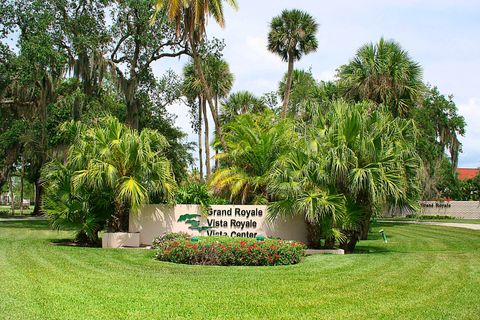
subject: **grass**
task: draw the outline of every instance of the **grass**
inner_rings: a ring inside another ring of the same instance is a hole
[[[56,232],[49,230],[46,221],[9,221],[0,223],[0,318],[5,319],[418,319],[477,319],[480,312],[480,232],[455,228],[388,223],[375,225],[371,240],[361,242],[360,249],[369,254],[309,256],[300,265],[280,267],[213,267],[178,265],[152,260],[152,251],[139,249],[103,249],[54,246],[50,242],[70,236],[68,232]],[[389,244],[383,243],[378,234],[380,227],[385,230],[389,238]]]
[[[11,216],[11,206],[9,205],[0,205],[0,217]],[[31,205],[29,208],[24,208],[23,213],[23,215],[31,215],[31,214],[33,211],[34,206]],[[21,211],[20,208],[15,208],[15,216],[17,216],[21,215]]]
[[[435,222],[452,223],[456,223],[475,224],[480,224],[480,219],[462,219],[458,218],[450,219],[418,219],[412,218],[398,217],[394,217],[390,218],[387,217],[379,219],[379,221],[385,220],[392,221],[408,221],[429,222]]]

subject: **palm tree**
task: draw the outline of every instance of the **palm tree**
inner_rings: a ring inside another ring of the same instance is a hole
[[[177,37],[183,36],[189,44],[195,68],[203,88],[205,97],[209,105],[215,125],[217,134],[223,147],[227,148],[223,137],[221,124],[217,115],[214,110],[213,95],[212,89],[207,80],[202,65],[203,56],[199,51],[199,45],[203,42],[206,32],[206,24],[209,16],[213,17],[218,24],[223,28],[225,24],[223,8],[223,0],[157,0],[156,11],[166,10],[168,19],[175,24],[177,31]],[[237,4],[236,0],[224,0],[228,4],[237,10]]]
[[[208,129],[208,121],[204,108],[205,100],[202,92],[202,88],[199,80],[196,75],[193,63],[189,63],[184,66],[183,72],[184,78],[182,87],[182,91],[189,102],[191,108],[190,111],[193,116],[193,125],[194,130],[198,135],[198,145],[199,167],[200,178],[202,181],[204,176],[203,169],[203,159],[202,120],[205,121],[206,128]]]
[[[215,118],[219,119],[219,99],[224,98],[227,96],[233,87],[234,77],[230,71],[228,63],[224,60],[213,55],[208,55],[204,60],[204,66],[206,79],[212,90],[212,94],[214,95],[214,108]],[[207,154],[206,157],[208,163],[207,180],[209,179],[211,174],[210,165],[210,140],[208,139],[207,132],[205,142]],[[217,168],[219,164],[217,158],[215,158],[215,168]],[[218,148],[215,146],[215,154],[218,154]],[[206,114],[206,108],[203,113]]]
[[[57,161],[52,161],[44,166],[42,170],[42,180],[44,181],[45,193],[42,199],[42,212],[46,213],[53,228],[58,230],[63,229],[76,231],[75,242],[88,245],[98,245],[99,239],[99,233],[104,227],[106,222],[113,213],[113,209],[109,197],[109,193],[104,191],[100,192],[93,192],[85,188],[73,189],[72,177],[74,176],[74,172],[70,166]]]
[[[294,148],[277,160],[270,173],[268,184],[268,191],[271,195],[272,201],[269,205],[269,216],[274,217],[280,216],[285,217],[299,214],[304,217],[307,227],[307,235],[309,247],[316,248],[321,247],[320,240],[325,240],[324,247],[330,248],[334,246],[336,240],[343,240],[341,230],[346,219],[346,198],[335,190],[330,187],[330,176],[326,169],[327,160],[325,156],[312,137],[312,141],[306,138],[295,141],[296,148]]]
[[[289,98],[288,110],[291,114],[298,115],[305,114],[310,105],[317,101],[317,91],[319,90],[317,82],[310,71],[295,69],[293,72]],[[288,78],[289,76],[287,72],[279,84],[279,89],[278,91],[281,96],[285,96],[287,90]]]
[[[234,80],[234,76],[231,72],[228,64],[225,60],[212,55],[208,55],[204,60],[206,80],[211,87],[214,98],[214,107],[217,119],[219,116],[219,99],[225,98],[230,92],[233,86]]]
[[[311,224],[316,225],[327,245],[332,246],[337,240],[345,250],[352,251],[359,239],[366,239],[371,217],[382,212],[389,206],[409,206],[416,207],[419,194],[418,180],[420,160],[415,150],[416,132],[413,120],[394,119],[389,112],[383,109],[369,112],[370,104],[350,105],[344,102],[335,102],[326,116],[321,116],[299,129],[303,142],[297,143],[298,147],[286,154],[277,161],[271,175],[268,189],[274,200],[270,207],[271,215],[303,214]]]
[[[198,133],[199,133],[199,156],[202,158],[201,150],[201,125],[202,117],[204,122],[205,146],[205,155],[206,175],[207,181],[211,176],[209,126],[206,108],[207,103],[200,79],[198,77],[193,63],[189,63],[184,68],[184,93],[191,98],[198,99],[199,105],[198,119],[200,122]],[[225,97],[230,91],[233,85],[233,74],[230,72],[228,64],[225,60],[210,55],[203,60],[202,67],[204,73],[207,81],[211,86],[214,97],[215,105],[212,107],[218,119],[218,103],[219,99]],[[200,165],[202,166],[202,159]],[[203,169],[201,166],[201,172]]]
[[[251,113],[262,112],[266,109],[264,102],[249,91],[240,91],[230,95],[227,100],[223,103],[220,117],[224,123],[227,122],[233,121],[236,116],[238,115]]]
[[[91,192],[110,192],[109,201],[114,204],[114,212],[108,222],[108,230],[111,232],[128,231],[128,221],[129,213],[137,211],[141,205],[148,203],[150,199],[169,202],[173,199],[173,193],[176,186],[170,163],[163,154],[165,148],[168,144],[164,136],[153,130],[145,129],[140,133],[130,129],[113,117],[107,117],[91,128],[80,130],[76,139],[69,151],[67,158],[67,164],[74,172],[72,179],[72,187],[76,190],[85,188]]]
[[[283,98],[282,117],[286,117],[288,109],[289,99],[292,83],[292,78],[294,67],[294,62],[300,60],[303,55],[316,51],[318,44],[316,36],[318,25],[313,17],[307,13],[299,10],[294,9],[292,10],[286,10],[282,11],[281,15],[273,18],[270,25],[271,30],[268,36],[268,49],[272,52],[279,55],[285,62],[288,62],[288,78],[285,93]]]
[[[356,56],[346,65],[341,66],[338,72],[338,76],[344,97],[350,100],[357,101],[368,100],[388,106],[394,116],[398,116],[405,117],[409,115],[411,109],[420,104],[425,87],[422,81],[422,70],[420,65],[412,60],[409,55],[398,43],[381,38],[379,42],[375,44],[367,44],[361,47],[357,52]]]
[[[216,194],[229,196],[231,202],[242,204],[262,204],[268,202],[267,183],[271,168],[278,157],[286,151],[293,138],[293,131],[290,126],[290,122],[284,120],[278,123],[272,111],[268,110],[264,113],[239,115],[235,120],[226,125],[225,137],[228,149],[217,156],[222,160],[222,167],[215,171],[209,183],[210,186]]]

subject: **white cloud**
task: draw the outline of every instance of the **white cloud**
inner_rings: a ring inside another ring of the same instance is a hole
[[[466,133],[465,137],[461,137],[460,140],[463,145],[463,152],[460,156],[460,166],[465,167],[480,167],[480,122],[479,124],[480,116],[480,98],[470,98],[467,103],[458,105],[459,112],[465,119],[467,127],[466,128]]]
[[[334,70],[327,70],[320,73],[315,76],[318,81],[331,81],[335,79],[336,71]]]

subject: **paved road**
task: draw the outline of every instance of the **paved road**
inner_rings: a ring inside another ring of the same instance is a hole
[[[480,230],[480,224],[476,224],[458,223],[454,223],[434,222],[430,222],[410,221],[402,221],[386,220],[382,220],[378,222],[398,223],[416,224],[433,225],[440,226],[455,227],[469,229],[476,230]]]

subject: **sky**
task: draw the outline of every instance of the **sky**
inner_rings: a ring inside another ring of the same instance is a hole
[[[412,59],[422,65],[424,82],[437,86],[442,94],[453,94],[460,114],[464,116],[467,124],[466,135],[460,139],[463,145],[463,152],[460,157],[459,167],[480,167],[480,1],[417,1],[413,0],[391,1],[353,1],[287,0],[238,0],[239,10],[225,9],[226,26],[222,30],[210,19],[207,31],[209,38],[215,37],[224,39],[226,44],[224,55],[235,77],[233,91],[248,90],[259,95],[277,89],[279,80],[286,71],[287,65],[277,56],[269,52],[266,48],[270,20],[284,9],[301,9],[311,14],[320,25],[317,37],[319,44],[317,51],[304,57],[296,64],[296,68],[310,69],[317,80],[333,80],[337,67],[348,62],[354,55],[359,47],[366,43],[376,42],[382,37],[399,42],[404,49],[408,51]],[[198,140],[192,131],[186,107],[181,105],[169,106],[169,111],[177,116],[176,125],[189,134],[188,141]],[[169,67],[180,73],[185,59],[179,61],[175,59],[155,66],[154,71],[159,75]]]

